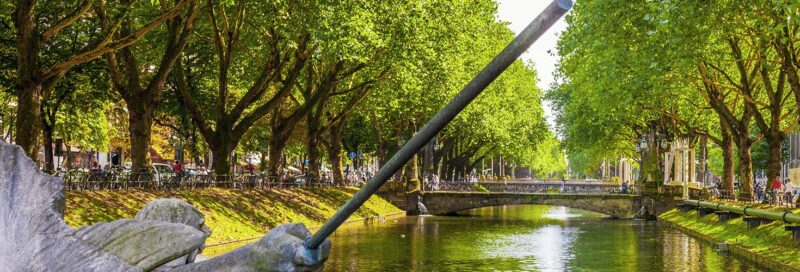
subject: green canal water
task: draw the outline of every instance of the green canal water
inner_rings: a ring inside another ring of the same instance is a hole
[[[525,205],[483,208],[469,211],[457,216],[411,216],[392,219],[379,223],[345,225],[331,238],[333,245],[331,255],[326,265],[326,271],[758,271],[758,269],[731,257],[718,254],[712,247],[677,231],[650,222],[627,220],[607,220],[598,214],[560,207]]]

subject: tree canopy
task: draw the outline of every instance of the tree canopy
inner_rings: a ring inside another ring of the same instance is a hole
[[[45,160],[52,156],[53,138],[63,138],[71,145],[96,150],[123,149],[136,169],[144,169],[151,151],[172,152],[187,149],[193,161],[210,160],[216,175],[229,175],[234,153],[240,158],[259,157],[267,174],[279,175],[291,156],[308,161],[309,174],[318,176],[322,165],[329,165],[338,182],[348,152],[366,153],[382,162],[448,101],[515,36],[505,23],[497,20],[497,4],[490,0],[452,1],[275,1],[271,2],[178,0],[63,3],[59,1],[19,1],[3,3],[0,55],[5,61],[0,71],[2,135],[22,145],[33,158],[44,145]],[[516,61],[489,89],[446,128],[412,165],[421,165],[424,175],[438,174],[450,178],[466,177],[472,169],[480,170],[496,158],[502,158],[504,168],[528,166],[542,176],[565,169],[559,140],[548,130],[541,104],[542,92],[536,87],[537,75],[531,63]]]
[[[569,156],[585,160],[585,165],[596,164],[605,157],[637,157],[633,145],[655,130],[671,139],[681,137],[710,139],[722,152],[721,159],[725,160],[725,170],[715,173],[725,179],[726,189],[733,190],[733,161],[737,161],[743,196],[751,195],[753,174],[751,148],[761,140],[768,147],[764,168],[771,179],[780,174],[781,150],[786,134],[794,130],[798,122],[797,101],[798,85],[792,83],[797,68],[796,49],[798,4],[792,1],[765,1],[757,3],[745,3],[740,1],[696,2],[658,1],[643,3],[624,1],[578,2],[567,19],[570,25],[559,43],[561,81],[548,95],[557,107],[560,133],[564,138]]]

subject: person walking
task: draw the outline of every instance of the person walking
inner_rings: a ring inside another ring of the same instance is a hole
[[[628,194],[628,189],[629,185],[627,180],[625,180],[624,182],[623,180],[622,187],[622,191],[621,189],[622,194]]]
[[[790,205],[795,203],[795,198],[793,197],[795,194],[795,188],[793,184],[787,179],[785,184],[784,185],[784,190],[783,192],[786,203]]]
[[[254,174],[255,172],[255,168],[253,164],[252,163],[248,163],[244,168],[246,174]]]
[[[172,168],[173,172],[177,175],[180,175],[183,171],[181,164],[177,160],[173,162]]]
[[[771,192],[770,192],[772,200],[772,202],[778,202],[780,201],[778,197],[779,192],[781,191],[782,185],[778,177],[775,177],[771,182],[770,186]]]

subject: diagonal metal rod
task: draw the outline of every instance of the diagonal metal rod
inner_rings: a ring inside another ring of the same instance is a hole
[[[406,164],[408,160],[439,132],[467,106],[491,83],[526,50],[545,32],[573,6],[571,0],[554,0],[547,8],[534,19],[520,34],[471,81],[462,89],[460,93],[439,112],[387,162],[379,170],[350,200],[346,203],[311,237],[305,241],[305,248],[316,249],[345,221],[360,207],[396,172]]]

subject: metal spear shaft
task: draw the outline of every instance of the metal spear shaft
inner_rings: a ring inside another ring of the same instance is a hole
[[[387,162],[383,165],[373,177],[345,204],[311,237],[305,241],[305,248],[316,249],[345,221],[360,207],[396,172],[407,163],[407,161],[439,132],[467,106],[491,83],[561,17],[572,7],[572,0],[554,0],[496,57],[474,78],[461,90],[459,94],[440,111]]]

